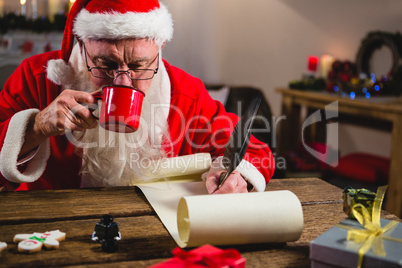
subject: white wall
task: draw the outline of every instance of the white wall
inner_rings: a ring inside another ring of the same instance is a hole
[[[299,79],[306,68],[308,55],[330,54],[341,60],[354,60],[361,41],[369,31],[380,30],[394,33],[402,30],[402,1],[398,0],[252,0],[245,1],[226,0],[162,0],[168,7],[172,14],[175,25],[174,39],[164,48],[164,57],[172,64],[182,68],[191,74],[201,78],[206,83],[221,83],[256,86],[263,90],[275,115],[280,116],[280,95],[274,92],[274,87],[287,86],[290,80]],[[342,125],[340,132],[340,147],[342,155],[357,150],[388,156],[390,152],[390,133]]]

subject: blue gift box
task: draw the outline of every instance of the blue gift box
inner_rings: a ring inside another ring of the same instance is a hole
[[[310,244],[310,253],[311,267],[317,268],[324,267],[357,267],[358,263],[358,251],[363,244],[347,240],[348,227],[359,229],[365,229],[357,220],[345,219],[339,224],[335,226],[314,240]],[[372,247],[364,254],[362,267],[402,267],[402,225],[401,223],[384,233],[382,241],[387,256],[380,256],[375,254]],[[381,218],[381,226],[383,227],[391,221]],[[394,241],[389,239],[390,237],[399,239],[399,241]]]

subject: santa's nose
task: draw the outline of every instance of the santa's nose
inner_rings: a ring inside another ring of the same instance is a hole
[[[132,86],[132,81],[128,74],[129,73],[123,72],[119,72],[115,78],[114,80],[114,84],[119,85],[128,86]]]

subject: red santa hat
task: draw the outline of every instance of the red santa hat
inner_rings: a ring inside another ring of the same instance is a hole
[[[73,46],[75,37],[83,41],[87,39],[111,39],[115,40],[131,38],[148,38],[155,41],[158,45],[162,45],[164,41],[169,41],[173,34],[173,24],[171,16],[169,12],[165,6],[157,0],[76,0],[68,16],[62,44],[61,57],[65,62],[68,62]]]

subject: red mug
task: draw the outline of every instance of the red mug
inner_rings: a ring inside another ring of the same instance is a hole
[[[102,103],[100,111],[99,124],[105,129],[117,132],[126,133],[130,133],[134,132],[138,129],[139,125],[143,99],[145,94],[141,91],[132,87],[117,85],[108,85],[103,87],[101,91],[96,92],[92,95],[97,99],[101,99]]]

